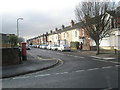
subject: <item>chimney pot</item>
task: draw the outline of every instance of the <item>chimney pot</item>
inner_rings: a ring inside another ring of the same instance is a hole
[[[48,35],[48,32],[45,33]]]
[[[74,22],[75,21],[71,20],[71,27],[74,26]]]
[[[55,31],[58,31],[58,28],[55,28]]]
[[[50,32],[52,35],[52,30]]]
[[[62,29],[66,28],[64,27],[66,26],[62,25]]]

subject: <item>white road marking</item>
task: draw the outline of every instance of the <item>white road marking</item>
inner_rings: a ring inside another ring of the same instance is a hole
[[[56,75],[63,74],[68,74],[68,72],[63,72],[59,73],[55,73]]]
[[[74,71],[77,72],[82,72],[86,70],[76,70],[78,71]]]
[[[105,62],[109,62],[117,64],[119,64],[119,62],[111,61],[102,60],[96,59],[91,59],[93,60]]]
[[[61,73],[55,73],[57,75]]]
[[[64,73],[59,73],[62,74],[67,74],[69,72],[62,72]]]
[[[29,78],[29,76],[25,76],[27,77],[16,77],[11,79],[22,79]]]
[[[78,56],[73,56],[76,57],[80,57]]]
[[[116,67],[119,67],[120,65],[116,65]]]
[[[46,59],[38,57],[39,60],[54,60],[52,59]]]
[[[71,55],[66,55],[69,56]]]
[[[74,55],[69,55],[69,54],[66,56],[72,56]]]
[[[119,62],[111,61],[107,61],[109,62],[117,64],[120,64]]]
[[[39,77],[48,76],[52,74],[44,74],[42,75],[37,75],[34,77]]]
[[[84,57],[78,57],[81,58],[86,58]]]
[[[119,62],[113,61],[109,61],[107,60],[115,59],[117,58],[111,58],[113,57],[109,58],[111,57],[107,58],[103,58],[95,56],[89,56],[97,59],[93,59],[91,60],[96,60],[105,62],[109,62],[117,64],[120,64]],[[99,59],[103,59],[104,60],[99,60]]]
[[[63,55],[65,54],[59,53],[56,54]]]
[[[76,58],[83,58],[85,57],[76,56],[70,55],[66,55],[68,56],[72,56]]]
[[[94,68],[92,69],[86,69],[89,71],[100,69],[101,68]]]
[[[101,67],[104,69],[108,68],[112,68],[114,66],[109,66],[105,67]]]
[[[112,58],[101,58],[107,60],[112,59],[116,59],[114,58],[110,57]]]
[[[89,56],[94,58],[103,59],[101,57],[93,56]]]
[[[101,69],[108,69],[114,67],[119,67],[120,65],[113,65],[115,66],[110,66],[97,68],[92,68],[84,70],[83,69],[74,71],[72,72],[78,72],[91,71]],[[33,76],[36,77],[41,77],[53,75],[58,75],[67,74],[71,72],[62,72],[58,73],[46,74],[39,75]],[[30,78],[30,76],[24,76],[22,77],[15,77],[11,79],[23,79]],[[6,80],[10,80],[8,79],[3,79]],[[1,80],[1,79],[0,78],[0,80]]]

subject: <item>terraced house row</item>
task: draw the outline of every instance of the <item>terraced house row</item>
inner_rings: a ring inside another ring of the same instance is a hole
[[[69,26],[66,26],[62,25],[60,29],[56,28],[54,30],[50,30],[50,32],[46,32],[46,33],[41,35],[28,40],[27,41],[28,44],[38,45],[43,44],[50,45],[48,44],[53,45],[69,45],[70,47],[70,43],[73,42],[77,42],[81,43],[82,41],[83,45],[83,49],[85,50],[89,50],[94,48],[95,46],[95,42],[87,35],[86,31],[83,27],[82,22],[75,23],[72,19]],[[103,39],[101,42],[100,47],[104,49],[113,49],[115,48],[120,49],[120,32],[119,28],[120,24],[120,16],[118,17],[114,17],[114,12],[111,12],[107,14],[111,15],[111,19],[110,24],[111,22],[111,28],[113,32],[112,31],[111,35],[104,38]]]

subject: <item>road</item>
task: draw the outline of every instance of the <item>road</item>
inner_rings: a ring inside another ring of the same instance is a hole
[[[2,84],[3,88],[106,88],[104,89],[113,88],[118,88],[118,69],[120,65],[117,65],[116,62],[111,62],[103,60],[90,56],[78,55],[77,53],[73,52],[63,52],[47,50],[33,48],[26,53],[30,54],[36,58],[45,58],[45,60],[52,58],[55,58],[60,60],[61,61],[59,65],[53,68],[47,70],[41,71],[34,73],[24,75],[10,78],[7,78],[2,80]]]

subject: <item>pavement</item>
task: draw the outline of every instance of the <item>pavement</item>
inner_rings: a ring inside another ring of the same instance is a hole
[[[23,63],[18,65],[14,65],[2,67],[2,72],[0,72],[1,74],[0,73],[0,78],[6,78],[13,77],[26,74],[31,73],[38,71],[45,70],[53,67],[57,65],[58,63],[59,65],[59,60],[54,60],[56,59],[52,60],[44,60],[43,58],[43,61],[41,57],[41,61],[39,58],[39,60],[30,55],[27,55],[27,61],[23,61]]]
[[[96,55],[96,51],[80,50],[82,51],[78,50],[73,50],[71,51],[80,55],[87,56],[93,56],[97,58],[97,57],[103,59],[108,60],[106,59],[117,61],[115,62],[120,62],[120,51],[117,51],[116,54],[114,50],[100,50],[100,54]]]

